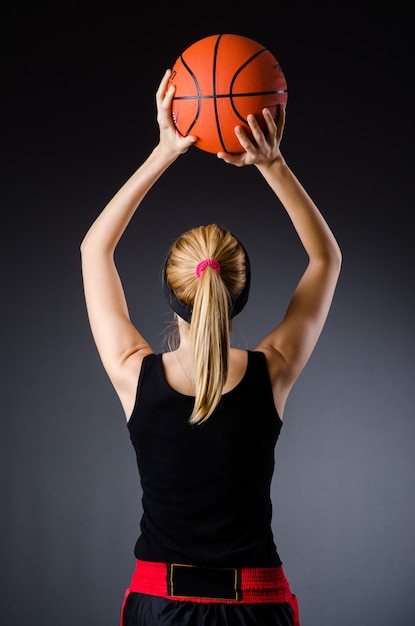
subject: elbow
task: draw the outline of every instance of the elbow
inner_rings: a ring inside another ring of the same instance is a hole
[[[323,265],[329,272],[337,275],[337,277],[340,273],[342,265],[342,253],[340,248],[336,241],[334,241],[333,244],[325,248],[325,250],[316,258],[316,262]]]
[[[339,275],[341,270],[342,264],[342,253],[340,247],[336,244],[328,253],[326,259],[326,264],[331,268],[333,272]]]
[[[90,238],[91,240],[90,234],[90,230],[92,229],[88,229],[85,233],[82,240],[81,240],[79,248],[81,255],[84,254],[89,246]]]
[[[88,231],[80,243],[80,252],[81,256],[86,256],[84,255],[88,254],[96,249],[96,244],[94,244],[94,241],[92,237],[92,240]]]
[[[88,237],[86,236],[82,240],[79,248],[81,257],[85,257],[86,254],[88,250]]]
[[[329,267],[332,274],[336,281],[338,280],[341,271],[342,265],[342,253],[340,248],[337,244],[330,255],[330,258],[328,262]]]
[[[90,259],[94,259],[113,258],[114,254],[114,247],[112,246],[106,245],[95,237],[87,233],[81,242],[79,247],[81,259],[85,262]]]
[[[85,251],[85,245],[86,238],[84,237],[85,238],[81,241],[79,249],[80,251],[81,257]]]
[[[342,252],[340,247],[336,239],[333,236],[331,240],[325,250],[324,254],[326,262],[335,269],[336,267],[339,272],[341,268],[342,262]]]
[[[333,264],[338,267],[337,268],[339,274],[342,266],[343,257],[341,249],[338,243],[336,241],[335,244],[332,256],[333,256]]]

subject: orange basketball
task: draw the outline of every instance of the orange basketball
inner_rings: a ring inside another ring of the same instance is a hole
[[[176,127],[183,136],[191,134],[199,137],[195,145],[202,150],[212,153],[221,151],[239,153],[243,151],[234,131],[235,126],[243,125],[248,135],[252,138],[246,119],[248,114],[254,113],[262,129],[266,129],[261,109],[268,107],[277,121],[279,106],[285,106],[287,102],[287,84],[281,68],[277,60],[268,49],[252,39],[234,34],[219,34],[209,36],[196,42],[186,49],[174,63],[170,80],[175,86],[175,92],[172,104],[172,115]]]

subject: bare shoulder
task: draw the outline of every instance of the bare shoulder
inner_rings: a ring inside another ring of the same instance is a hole
[[[239,349],[235,348],[231,348],[230,353],[230,358],[229,362],[228,375],[226,383],[224,387],[224,393],[228,392],[238,385],[244,376],[247,368],[248,358],[248,354],[246,350]]]

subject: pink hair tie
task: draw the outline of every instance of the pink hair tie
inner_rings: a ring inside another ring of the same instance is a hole
[[[221,269],[220,264],[215,259],[209,258],[210,259],[205,259],[198,263],[196,267],[195,272],[198,279],[206,268],[207,266],[211,266],[215,269],[217,273],[220,273]]]

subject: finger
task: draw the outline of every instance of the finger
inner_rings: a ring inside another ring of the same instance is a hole
[[[164,98],[165,92],[166,94],[167,85],[171,75],[171,70],[169,69],[168,68],[162,78],[158,88],[156,92],[156,98],[158,103],[161,103]]]
[[[251,114],[247,117],[248,124],[252,133],[253,137],[255,141],[258,145],[262,142],[264,141],[264,134],[261,128],[255,115]]]
[[[159,123],[163,125],[163,127],[173,126],[172,111],[172,100],[174,95],[175,89],[175,85],[170,85],[167,89],[162,98],[158,103],[158,113]]]
[[[172,85],[169,85],[165,94],[163,102],[163,105],[166,109],[170,109],[175,91],[175,85],[171,84]]]
[[[274,118],[269,108],[264,108],[262,112],[262,114],[266,124],[268,134],[271,136],[271,135],[275,135],[277,129]],[[277,113],[277,118],[279,118],[279,113]]]
[[[225,163],[240,167],[244,164],[244,158],[245,158],[244,154],[236,154],[224,152],[218,152],[217,154],[217,158],[224,161]]]
[[[285,106],[281,105],[279,107],[279,112],[277,122],[277,138],[278,142],[280,142],[282,137],[285,125],[286,115],[286,110]]]
[[[198,137],[194,135],[188,135],[184,138],[189,147],[194,144],[198,141]]]
[[[252,143],[250,140],[243,127],[239,125],[235,127],[234,131],[237,138],[241,146],[244,150],[245,151],[249,150],[250,147],[252,147]]]

